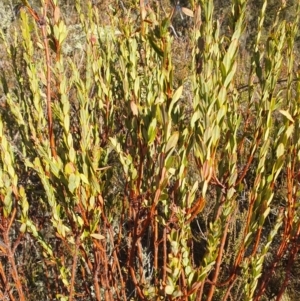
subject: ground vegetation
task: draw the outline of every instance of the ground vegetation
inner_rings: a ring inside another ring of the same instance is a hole
[[[19,2],[2,1],[0,5],[1,49],[0,58],[0,300],[173,300],[236,300],[299,300],[299,237],[300,233],[299,206],[300,135],[299,35],[298,31],[300,7],[298,1],[195,0],[174,2],[145,0],[65,1],[52,0]]]

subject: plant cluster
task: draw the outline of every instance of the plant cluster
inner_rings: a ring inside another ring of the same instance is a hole
[[[221,20],[215,12],[213,0],[194,0],[184,3],[171,3],[142,0],[136,3],[129,0],[98,3],[76,0],[72,10],[72,18],[67,18],[62,8],[67,4],[52,0],[44,0],[36,7],[24,0],[18,10],[19,17],[1,33],[0,168],[0,300],[173,300],[279,300],[285,295],[292,299],[299,288],[297,277],[300,225],[298,208],[300,157],[300,84],[295,53],[300,9],[300,4],[295,4],[295,18],[286,20],[286,2],[282,1],[271,23],[267,16],[268,1],[262,1],[254,35],[248,41],[245,37],[250,18],[248,8],[254,4],[243,0],[232,0]]]

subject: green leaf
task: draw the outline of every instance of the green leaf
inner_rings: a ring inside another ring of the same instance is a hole
[[[233,39],[227,51],[227,52],[224,57],[223,62],[226,72],[227,75],[232,67],[233,61],[233,60],[235,56],[238,45],[238,39]]]
[[[282,143],[280,143],[277,148],[276,153],[277,158],[278,158],[284,154],[285,149],[284,148],[284,144]]]
[[[149,40],[150,44],[155,51],[159,56],[163,57],[164,53],[162,49],[155,43],[153,37],[149,36]]]
[[[279,112],[283,115],[289,120],[294,123],[294,120],[288,111],[284,110],[279,110]]]
[[[168,295],[172,295],[175,289],[175,287],[171,285],[167,285],[165,288],[165,293]]]
[[[97,233],[94,233],[90,235],[92,237],[99,240],[105,239],[106,238],[102,235]]]
[[[269,215],[271,209],[272,208],[268,207],[267,208],[263,214],[264,219],[265,218]]]
[[[173,95],[172,100],[169,107],[169,116],[171,113],[175,103],[178,101],[182,94],[183,88],[183,86],[180,86],[175,92]]]
[[[72,162],[68,162],[65,167],[64,169],[64,173],[67,175],[69,175],[75,172],[76,170],[76,169],[73,163]]]
[[[76,153],[74,148],[72,146],[69,151],[69,157],[71,162],[75,162],[76,157]]]
[[[73,193],[75,189],[79,187],[80,181],[80,175],[74,174],[74,173],[69,176],[69,182],[68,187],[71,193]]]
[[[237,62],[235,61],[233,64],[233,65],[225,80],[224,85],[227,88],[231,82],[235,74],[237,66]]]
[[[88,185],[89,183],[88,179],[84,174],[80,174],[80,177],[83,183]]]
[[[20,228],[20,232],[25,233],[26,231],[27,226],[26,223],[23,223]]]
[[[289,138],[294,131],[294,124],[290,124],[286,131],[287,138]]]
[[[155,139],[156,135],[157,127],[157,121],[155,117],[151,122],[148,129],[147,134],[148,141],[148,145],[151,145]]]
[[[199,110],[196,110],[193,114],[191,120],[190,125],[191,123],[191,128],[194,128],[195,126],[196,121],[200,119],[201,118],[201,114]]]
[[[188,283],[190,286],[193,282],[194,283],[196,277],[195,276],[195,272],[191,272],[188,277]]]
[[[183,296],[183,293],[180,291],[179,286],[176,286],[176,290],[173,292],[173,296],[174,298],[178,298]]]
[[[165,152],[168,153],[169,151],[174,149],[177,144],[179,137],[179,132],[177,131],[172,134],[172,135],[169,139],[166,146]]]

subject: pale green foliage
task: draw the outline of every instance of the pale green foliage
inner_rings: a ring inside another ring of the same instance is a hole
[[[281,20],[279,11],[265,43],[262,38],[267,2],[263,4],[257,24],[257,34],[252,49],[247,55],[248,75],[238,69],[247,16],[247,1],[232,0],[230,16],[231,32],[225,36],[221,24],[214,16],[214,2],[204,1],[192,2],[187,15],[193,15],[193,26],[190,30],[188,71],[185,78],[175,79],[174,44],[173,11],[166,14],[158,4],[131,6],[119,12],[111,6],[108,10],[109,25],[101,21],[101,14],[92,3],[76,1],[77,24],[68,24],[55,4],[47,19],[36,24],[26,9],[21,11],[20,20],[10,28],[11,35],[2,38],[10,68],[3,70],[2,82],[5,98],[0,113],[0,197],[3,219],[14,224],[14,234],[10,233],[12,244],[17,238],[27,240],[27,235],[38,244],[35,260],[25,248],[24,253],[37,265],[32,274],[25,268],[28,281],[23,281],[28,300],[34,300],[38,286],[32,283],[42,281],[42,299],[75,300],[129,300],[131,296],[138,300],[228,300],[233,295],[236,300],[258,300],[268,283],[267,268],[273,270],[286,255],[293,262],[297,247],[294,243],[299,237],[298,186],[297,173],[299,169],[299,98],[300,88],[295,72],[294,43],[297,34],[298,18],[289,23]],[[49,137],[51,130],[49,110],[53,115],[54,145]],[[202,255],[197,255],[196,243],[205,245]],[[282,185],[286,194],[280,196],[275,185]],[[246,90],[239,87],[240,77],[247,85]],[[43,38],[42,29],[47,30],[47,38]],[[13,273],[13,280],[18,288],[17,277]],[[198,242],[194,235],[195,231],[200,233]],[[3,237],[8,233],[1,229]]]

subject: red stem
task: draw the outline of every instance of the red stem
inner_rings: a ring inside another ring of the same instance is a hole
[[[10,270],[11,272],[12,277],[15,283],[17,291],[18,291],[19,299],[20,301],[24,301],[26,300],[25,295],[23,291],[22,283],[19,276],[16,264],[15,262],[13,249],[11,248],[11,244],[9,235],[9,231],[14,220],[16,215],[16,209],[14,208],[10,219],[9,224],[6,230],[3,234],[3,239],[4,243],[6,246],[6,255],[10,264],[11,268]]]
[[[80,236],[78,233],[75,244],[75,249],[73,257],[73,261],[72,268],[71,277],[70,290],[70,294],[69,301],[71,301],[73,300],[73,296],[75,293],[75,279],[77,267],[78,256],[78,252],[80,241]]]
[[[229,223],[230,220],[228,218],[228,222],[227,220],[224,230],[223,235],[219,249],[219,251],[215,267],[215,269],[212,281],[213,282],[210,289],[207,297],[207,301],[211,301],[213,297],[214,292],[216,288],[215,282],[216,284],[219,275],[222,259],[224,249],[226,241],[228,231]]]
[[[51,104],[52,106],[51,95],[51,65],[50,58],[49,45],[47,35],[47,27],[46,20],[49,1],[50,0],[46,0],[45,3],[44,7],[43,16],[37,20],[40,24],[45,52],[46,61],[47,75],[47,80],[46,95],[47,99],[46,102],[47,106],[48,126],[48,131],[51,153],[51,155],[55,158],[57,158],[57,156],[55,144],[55,138],[53,130],[53,124],[52,111]]]

